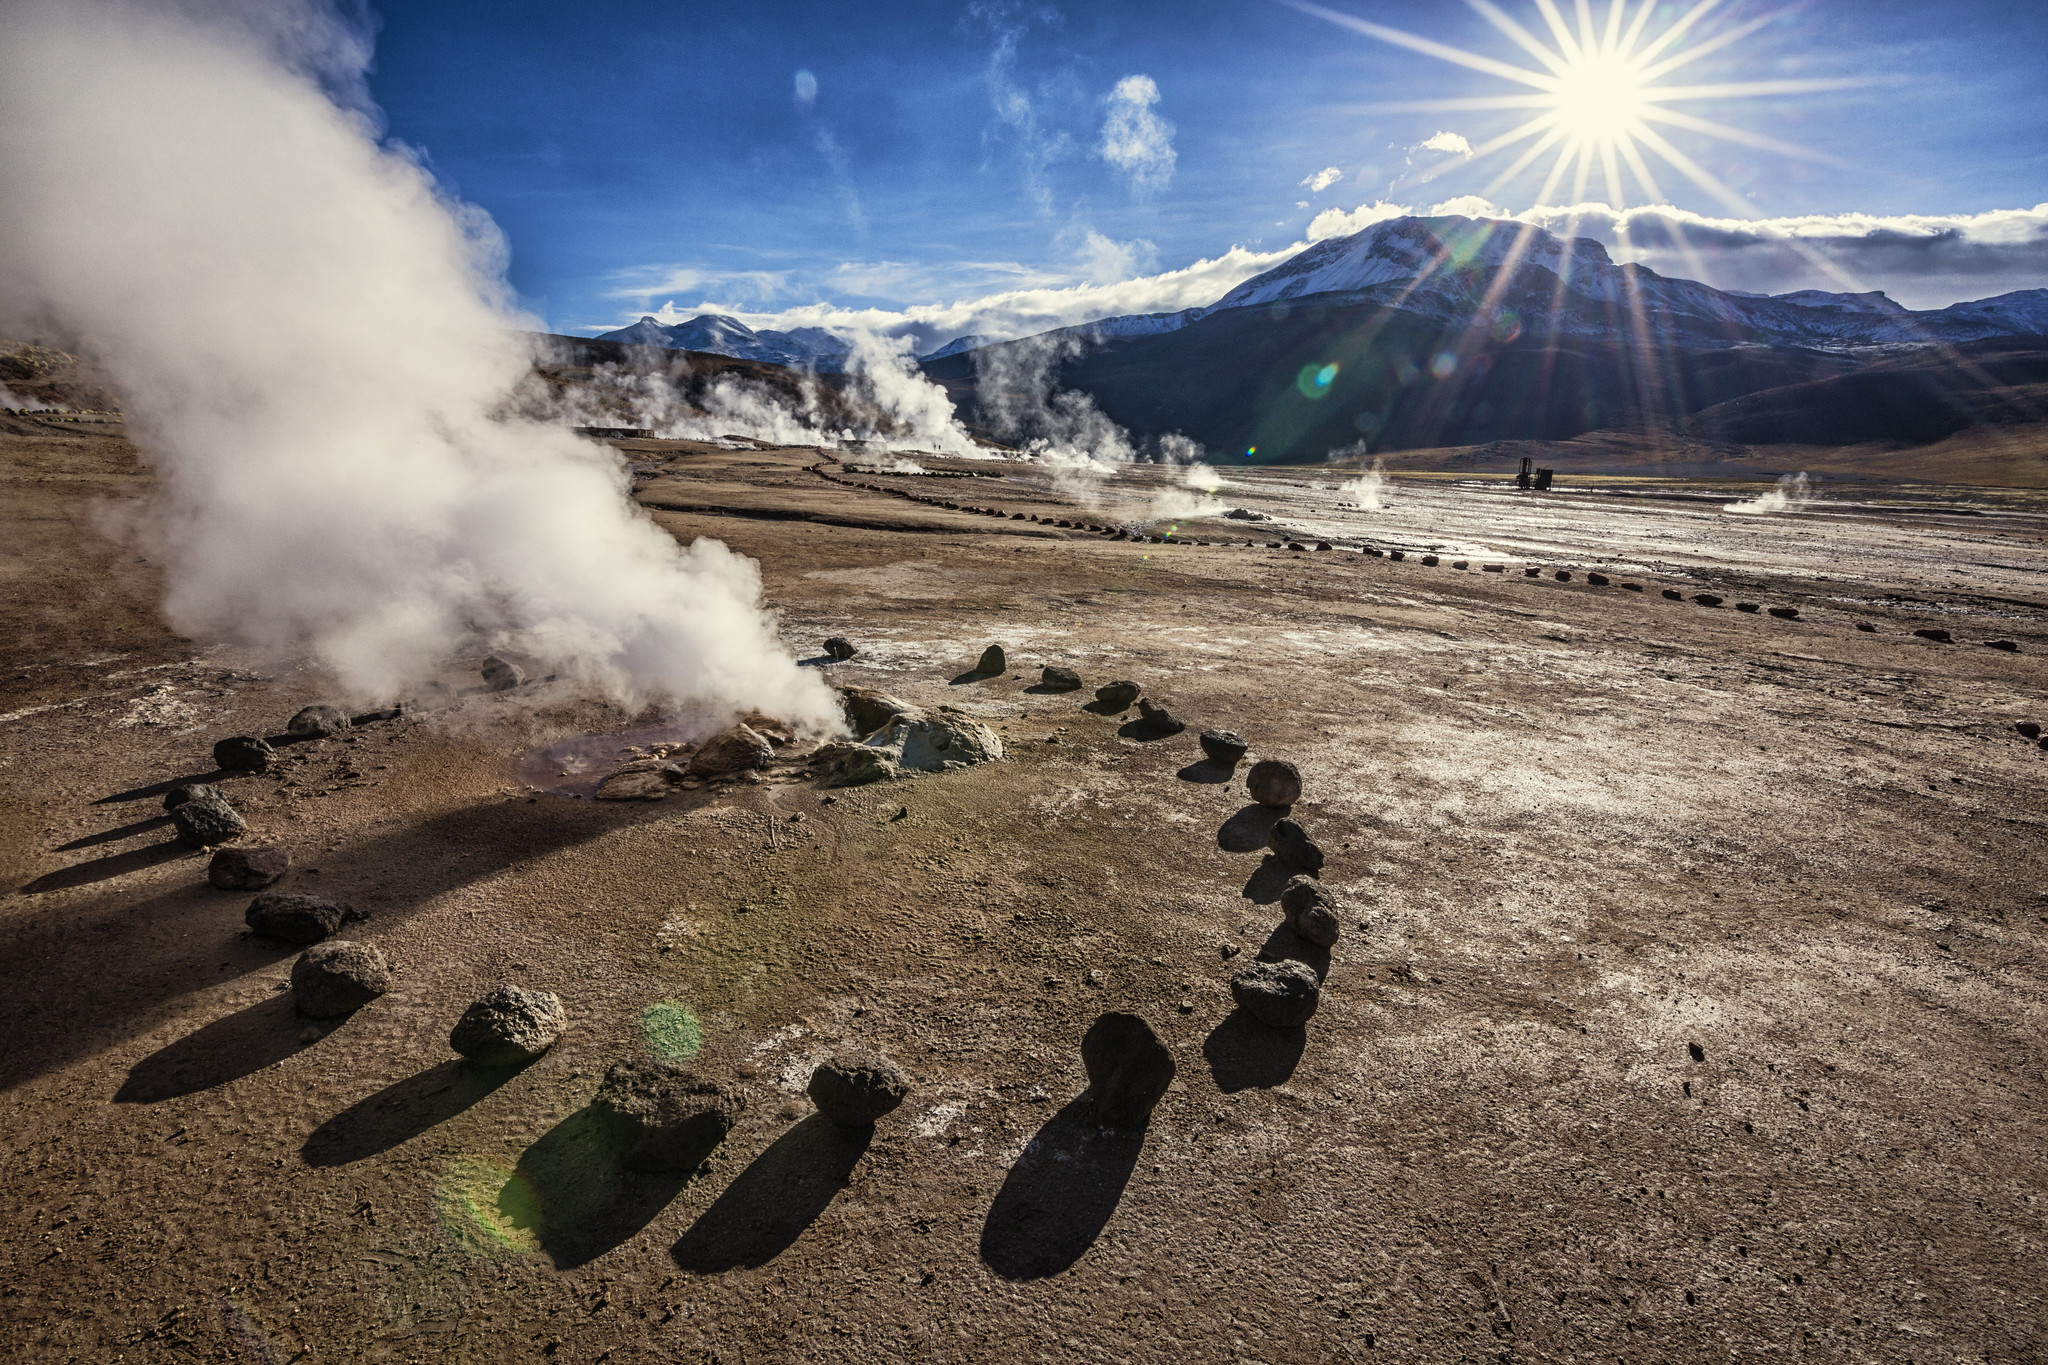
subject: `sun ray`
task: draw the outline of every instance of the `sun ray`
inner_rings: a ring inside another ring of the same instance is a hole
[[[1583,59],[1584,53],[1580,49],[1553,0],[1534,0],[1558,42],[1560,49],[1569,64]]]
[[[1602,50],[1612,53],[1618,53],[1620,25],[1625,0],[1610,0],[1606,25],[1606,31],[1602,41]]]
[[[1481,191],[1481,196],[1489,200],[1537,159],[1550,147],[1565,136],[1564,130],[1553,122],[1544,136],[1533,144]]]
[[[1669,73],[1723,48],[1760,29],[1775,19],[1775,15],[1768,14],[1758,16],[1690,47],[1655,65],[1647,67],[1640,72],[1640,79],[1647,84]]]
[[[1512,41],[1549,68],[1554,75],[1563,76],[1569,68],[1566,60],[1503,11],[1491,0],[1466,0],[1466,3]]]
[[[1656,37],[1643,51],[1633,56],[1632,60],[1639,66],[1647,66],[1666,48],[1672,45],[1722,3],[1722,0],[1700,0],[1697,4]]]
[[[1576,11],[1582,52],[1591,53],[1600,51],[1594,32],[1594,22],[1590,0],[1576,0]]]
[[[1555,100],[1551,94],[1532,94],[1524,96],[1473,97],[1379,102],[1338,105],[1333,107],[1344,111],[1373,113],[1390,112],[1458,112],[1501,109],[1554,108]]]
[[[1389,43],[1489,74],[1547,89],[1551,79],[1531,71],[1332,10],[1310,0],[1278,0],[1292,8]]]
[[[1675,110],[1657,108],[1642,110],[1641,118],[1705,133],[1730,141],[1802,159],[1838,165],[1843,164],[1837,159],[1788,142],[1701,118]]]
[[[1846,77],[1842,78],[1802,78],[1762,81],[1734,82],[1688,86],[1663,86],[1643,90],[1642,97],[1646,103],[1659,104],[1677,100],[1740,98],[1755,96],[1815,93],[1867,88],[1882,83],[1878,78]],[[1517,98],[1541,100],[1540,96]]]
[[[1654,8],[1655,0],[1641,0],[1636,16],[1616,49],[1618,55],[1628,58],[1639,41]]]

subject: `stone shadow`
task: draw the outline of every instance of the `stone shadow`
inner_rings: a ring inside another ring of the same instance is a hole
[[[706,1275],[767,1264],[794,1243],[850,1181],[851,1173],[870,1145],[873,1130],[844,1130],[820,1114],[814,1114],[786,1131],[746,1168],[675,1244],[671,1254],[682,1269]]]
[[[1071,1267],[1093,1244],[1117,1208],[1141,1151],[1145,1131],[1106,1128],[1099,1120],[1092,1095],[1085,1092],[1069,1102],[1039,1130],[1010,1169],[987,1215],[979,1245],[980,1257],[998,1275],[1013,1281],[1055,1276]]]
[[[146,818],[129,824],[76,839],[56,847],[55,852],[66,852],[125,840],[171,824],[171,818],[168,814]]]
[[[1261,861],[1260,865],[1250,876],[1242,892],[1245,898],[1258,905],[1270,905],[1278,902],[1288,881],[1301,870],[1269,853]]]
[[[558,1269],[577,1268],[608,1252],[639,1232],[667,1206],[690,1178],[690,1171],[650,1173],[626,1169],[619,1149],[592,1107],[585,1106],[557,1124],[523,1153],[500,1197],[500,1213],[516,1228],[529,1231]]]
[[[1232,853],[1250,853],[1267,847],[1275,824],[1288,813],[1286,809],[1251,804],[1229,817],[1218,830],[1217,844],[1224,851]]]
[[[1252,1088],[1271,1088],[1288,1082],[1305,1050],[1306,1027],[1273,1028],[1257,1021],[1241,1008],[1234,1009],[1204,1040],[1202,1050],[1218,1089],[1228,1094]]]
[[[34,894],[87,886],[189,856],[199,856],[205,851],[192,849],[175,840],[97,857],[38,877],[19,888],[23,894]]]
[[[1195,784],[1215,785],[1227,784],[1234,778],[1235,765],[1224,765],[1205,757],[1178,770],[1175,777]]]
[[[299,1040],[309,1021],[295,1013],[290,992],[279,993],[199,1028],[138,1062],[114,1096],[115,1103],[152,1104],[214,1088],[278,1063],[311,1045]],[[322,1037],[335,1026],[346,1021],[324,1021]]]
[[[1319,983],[1326,981],[1332,961],[1331,950],[1301,938],[1285,921],[1275,927],[1255,956],[1257,960],[1272,962],[1293,960],[1308,965],[1315,973]]]
[[[344,1166],[397,1146],[458,1115],[524,1070],[524,1066],[486,1067],[453,1058],[385,1088],[330,1118],[310,1135],[302,1147],[302,1157],[312,1167]]]

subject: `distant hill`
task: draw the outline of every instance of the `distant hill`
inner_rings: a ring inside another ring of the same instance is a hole
[[[801,328],[786,332],[771,330],[755,331],[732,317],[716,314],[701,314],[680,324],[665,325],[649,315],[628,327],[601,334],[598,340],[726,356],[830,373],[842,370],[852,347],[841,337],[819,328]]]

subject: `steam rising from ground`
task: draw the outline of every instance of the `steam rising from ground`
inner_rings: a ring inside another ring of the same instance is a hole
[[[623,703],[660,701],[728,711],[753,705],[824,728],[835,723],[829,690],[779,643],[755,564],[706,539],[682,548],[627,502],[627,476],[613,452],[520,417],[514,393],[532,362],[502,278],[504,244],[483,214],[448,199],[411,155],[380,143],[361,88],[368,41],[311,0],[10,0],[0,23],[0,318],[73,333],[114,376],[141,448],[162,476],[163,498],[150,529],[170,567],[166,616],[179,631],[314,655],[354,698],[388,697],[435,673],[457,649],[507,648]]]
[[[1801,510],[1814,499],[1806,472],[1779,476],[1774,487],[1754,498],[1726,505],[1723,510],[1727,512],[1747,514],[1767,514]]]
[[[1062,362],[1080,356],[1083,345],[1076,337],[1048,334],[973,352],[983,419],[1005,440],[1018,444],[1054,471],[1054,486],[1092,506],[1098,505],[1097,482],[1136,457],[1127,433],[1098,409],[1090,395],[1058,387],[1057,371]]]
[[[1376,512],[1383,510],[1382,497],[1386,483],[1383,460],[1376,456],[1371,467],[1357,477],[1339,486],[1337,491],[1340,496],[1350,499],[1362,510]]]
[[[1150,509],[1152,519],[1183,520],[1223,513],[1226,505],[1213,496],[1227,482],[1218,471],[1197,459],[1185,467],[1177,487],[1165,489],[1154,496]],[[1171,436],[1161,440],[1181,442],[1198,456],[1201,448],[1185,437]],[[1162,453],[1185,453],[1177,448]]]

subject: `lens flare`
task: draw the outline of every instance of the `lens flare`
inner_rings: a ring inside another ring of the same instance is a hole
[[[1339,371],[1339,366],[1334,363],[1317,364],[1312,362],[1300,370],[1297,376],[1297,388],[1306,398],[1319,399],[1327,394]]]
[[[650,1006],[641,1015],[639,1025],[643,1041],[654,1055],[664,1061],[679,1062],[690,1060],[701,1050],[703,1040],[701,1025],[692,1011],[677,1001],[663,1001]]]
[[[534,1251],[538,1245],[537,1231],[540,1221],[538,1203],[528,1182],[510,1168],[487,1158],[469,1157],[456,1160],[444,1172],[435,1189],[435,1203],[444,1228],[457,1245],[474,1255],[494,1259]]]

